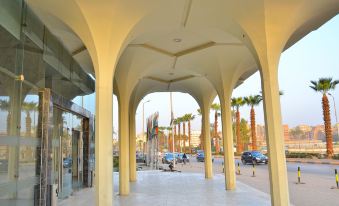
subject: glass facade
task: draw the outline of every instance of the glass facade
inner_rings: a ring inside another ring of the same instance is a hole
[[[50,205],[55,188],[58,198],[64,198],[68,196],[74,191],[89,185],[90,180],[89,176],[93,166],[90,157],[94,152],[90,145],[93,140],[92,127],[93,116],[84,110],[78,108],[69,101],[77,96],[94,92],[94,81],[85,73],[59,41],[21,0],[1,0],[0,5],[0,205]],[[52,93],[49,99],[42,98],[41,91],[48,87]],[[45,111],[43,107],[44,103],[52,105],[51,109]],[[52,120],[44,122],[44,118],[49,118]]]

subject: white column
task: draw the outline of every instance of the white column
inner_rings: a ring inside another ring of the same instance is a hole
[[[130,155],[129,153],[130,161],[130,168],[129,166],[130,172],[130,180],[131,182],[135,182],[136,180],[136,143],[135,118],[135,114],[136,113],[132,112],[129,114],[130,128],[129,137],[131,138],[129,139],[130,145],[130,151],[129,149]]]
[[[122,195],[128,195],[129,193],[129,177],[130,179],[129,170],[129,137],[129,103],[127,99],[128,98],[120,97],[119,108],[119,194]]]
[[[264,104],[266,134],[266,137],[268,146],[269,164],[270,187],[271,193],[271,205],[289,205],[289,197],[288,184],[286,162],[284,148],[284,142],[282,124],[281,115],[280,100],[278,78],[278,60],[275,64],[271,62],[267,64],[268,66],[264,67],[261,73]]]
[[[210,105],[208,104],[204,105],[202,111],[202,115],[203,131],[203,135],[205,159],[204,164],[205,162],[205,178],[207,178],[208,179],[213,177],[212,162],[211,146],[210,129],[210,121],[209,117],[210,111]]]
[[[103,205],[111,206],[113,203],[113,165],[112,160],[113,156],[112,149],[112,144],[113,114],[113,101],[112,103],[113,89],[112,87],[113,83],[113,76],[107,75],[103,77],[97,78],[96,85],[96,110],[95,133],[95,173],[96,171],[95,181],[96,206]]]
[[[230,96],[226,95],[228,96],[224,97],[224,101],[221,101],[222,123],[222,131],[224,150],[224,154],[225,182],[225,186],[226,190],[231,190],[235,189],[236,185],[235,170],[234,153],[233,148],[233,137],[232,124],[231,105],[231,101]]]

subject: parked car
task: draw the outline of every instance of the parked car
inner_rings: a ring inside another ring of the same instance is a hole
[[[241,157],[241,160],[244,165],[248,163],[253,164],[257,164],[262,163],[267,164],[268,162],[268,158],[267,156],[262,154],[261,152],[257,151],[246,151],[245,153],[244,151]]]
[[[198,162],[204,162],[205,160],[205,155],[203,150],[198,150],[198,152],[196,156],[197,163]],[[214,162],[214,158],[212,155],[212,162]]]
[[[176,158],[178,163],[182,163],[183,161],[183,153],[179,153]],[[189,157],[186,153],[187,160],[186,158],[186,162],[189,162]]]
[[[66,168],[70,168],[72,165],[72,158],[64,158],[63,161],[63,167]]]
[[[8,170],[8,160],[6,159],[0,159],[0,172],[7,172]]]
[[[165,155],[162,159],[162,163],[164,164],[168,164],[174,161],[177,162],[176,157],[175,159],[175,154],[171,153],[169,153],[165,154]]]
[[[137,153],[136,156],[136,162],[139,163],[144,163],[146,161],[145,156],[141,153]]]
[[[197,154],[196,158],[197,162],[204,162],[205,158],[205,156],[203,152],[201,153],[197,153]]]

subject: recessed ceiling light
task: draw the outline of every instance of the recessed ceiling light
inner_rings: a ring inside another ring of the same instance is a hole
[[[178,43],[182,41],[182,39],[178,38],[174,38],[173,41]]]

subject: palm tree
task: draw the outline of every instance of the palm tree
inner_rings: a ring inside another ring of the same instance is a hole
[[[217,131],[218,127],[218,117],[221,115],[220,112],[221,109],[220,104],[215,103],[211,105],[211,109],[215,111],[214,127],[214,131],[215,145],[215,150],[217,151],[214,151],[218,154],[220,153],[219,140],[219,136]]]
[[[9,110],[10,108],[10,104],[8,100],[0,100],[0,110],[3,111],[8,111],[7,118],[7,126],[6,124],[7,129],[7,133],[9,136],[10,130],[10,124],[11,114]]]
[[[189,152],[190,154],[192,150],[191,149],[191,121],[195,119],[195,115],[192,115],[192,113],[187,114],[185,115],[187,119],[188,123],[188,134],[189,148]]]
[[[244,99],[245,103],[249,106],[251,106],[250,116],[251,126],[251,130],[252,144],[252,148],[253,150],[257,150],[256,134],[256,130],[255,115],[254,106],[255,106],[259,105],[262,100],[262,96],[260,95],[251,96],[253,95],[246,97],[244,97]]]
[[[168,126],[170,127],[166,127],[166,129],[168,133],[167,144],[167,148],[169,152],[173,147],[172,146],[172,134],[171,136],[172,132],[172,127]]]
[[[313,90],[317,92],[321,92],[323,95],[322,99],[323,115],[325,130],[326,141],[327,153],[328,158],[332,158],[333,156],[333,140],[331,124],[330,113],[330,107],[329,102],[327,97],[327,93],[331,90],[334,90],[337,84],[339,84],[339,80],[336,80],[332,81],[332,78],[319,78],[319,80],[317,81],[310,81],[312,85],[309,87],[313,89]]]
[[[159,127],[158,128],[159,131],[158,136],[159,146],[160,152],[161,150],[160,148],[162,147],[163,150],[165,147],[166,142],[165,139],[165,135],[164,131],[165,131],[167,127],[161,126]]]
[[[181,118],[183,126],[183,145],[184,149],[183,149],[186,154],[186,143],[187,139],[186,136],[187,138],[186,133],[186,125],[187,119],[186,114],[181,117]]]
[[[176,145],[177,145],[177,141],[176,143],[177,139],[176,137],[177,135],[177,130],[176,125],[178,125],[178,119],[177,118],[173,120],[174,130],[174,147],[177,148]],[[173,152],[175,152],[174,150]]]
[[[200,149],[203,150],[202,134],[203,131],[202,130],[202,125],[201,127],[201,132],[199,137],[200,141]],[[198,115],[202,117],[202,112],[200,108],[198,110],[197,108]],[[201,121],[201,126],[202,124],[202,119]]]
[[[183,118],[181,117],[179,117],[177,118],[178,122],[178,127],[179,133],[178,131],[179,137],[179,152],[182,152],[182,148],[181,145],[182,141],[181,134],[181,123],[183,122]]]
[[[243,146],[241,137],[240,128],[240,115],[239,108],[244,105],[244,102],[242,97],[238,97],[236,98],[232,98],[231,101],[231,105],[236,108],[236,128],[237,146],[237,153],[242,153],[243,151]]]
[[[37,104],[34,102],[23,102],[22,107],[22,108],[26,113],[26,120],[25,118],[26,124],[26,136],[30,136],[31,134],[31,126],[32,121],[30,116],[30,112],[32,111],[36,111],[37,107]]]

